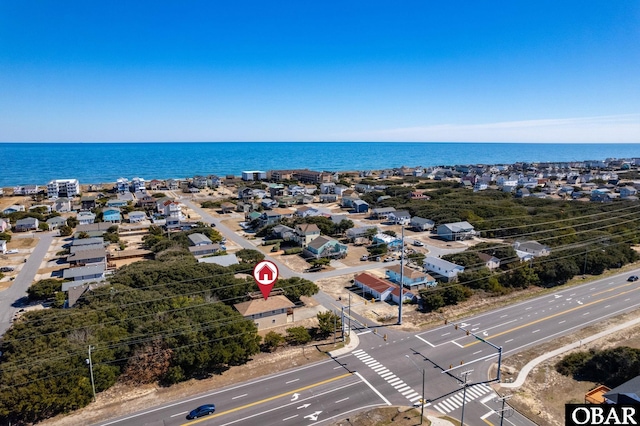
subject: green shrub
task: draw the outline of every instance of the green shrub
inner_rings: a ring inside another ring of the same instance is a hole
[[[290,255],[302,253],[301,252],[304,250],[300,247],[296,247],[292,248],[284,250],[284,254],[286,255]]]

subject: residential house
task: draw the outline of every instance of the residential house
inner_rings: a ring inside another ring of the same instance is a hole
[[[365,200],[355,199],[352,203],[352,209],[353,207],[355,213],[364,213],[368,212],[369,208],[369,204],[364,201]]]
[[[320,193],[323,194],[331,194],[335,193],[336,182],[324,182],[320,184]]]
[[[306,257],[312,257],[317,259],[322,258],[341,258],[347,255],[347,246],[338,242],[338,241],[328,237],[320,236],[312,240],[303,251],[303,255]]]
[[[424,260],[424,269],[443,281],[448,282],[454,281],[459,273],[464,272],[464,267],[460,266],[437,257],[428,256]]]
[[[107,230],[113,226],[117,226],[111,223],[105,222],[99,222],[101,223],[82,224],[78,225],[75,230],[74,236],[76,237],[83,233],[89,234],[89,237],[100,237],[104,235],[107,231]]]
[[[374,225],[366,225],[368,226],[350,228],[346,230],[346,235],[349,240],[353,242],[358,242],[359,239],[364,239],[368,233],[375,231],[374,235],[379,233],[379,228]],[[361,243],[365,243],[363,240]]]
[[[360,200],[359,195],[355,192],[351,192],[348,196],[346,190],[342,197],[341,202],[341,206],[347,208],[354,208],[354,203],[358,200]]]
[[[5,254],[7,250],[7,241],[5,240],[0,240],[0,254]]]
[[[290,181],[295,179],[294,177],[295,171],[293,170],[270,170],[267,175],[268,175],[269,179],[277,182],[282,181]]]
[[[410,199],[419,200],[427,200],[431,198],[422,192],[418,191],[413,191],[409,193],[408,196]]]
[[[195,245],[188,248],[190,253],[194,256],[199,256],[212,254],[216,253],[222,249],[221,245],[217,243],[209,243],[211,244]],[[190,234],[193,235],[195,234]]]
[[[104,239],[101,237],[92,237],[88,238],[74,238],[71,243],[70,252],[73,253],[84,250],[99,248],[104,248]]]
[[[304,217],[317,216],[321,215],[321,212],[317,209],[313,207],[307,206],[303,206],[299,208],[295,211],[295,216],[299,217],[304,218]]]
[[[395,224],[403,225],[404,226],[409,224],[411,219],[411,216],[409,212],[405,210],[398,210],[388,214],[388,220]]]
[[[409,225],[415,230],[418,231],[425,231],[433,229],[435,225],[435,222],[431,220],[422,218],[417,216],[410,219]]]
[[[107,208],[103,210],[103,220],[104,222],[115,223],[119,223],[121,222],[121,218],[120,209],[118,208]]]
[[[619,189],[620,197],[623,199],[627,199],[630,197],[636,197],[637,195],[637,189],[632,186],[624,186]]]
[[[16,232],[24,232],[32,230],[38,230],[39,222],[37,218],[29,217],[17,220],[15,224],[15,228]]]
[[[166,221],[165,227],[168,229],[180,227],[180,223],[183,218],[182,210],[182,206],[179,202],[172,200],[167,200],[162,203],[162,213],[165,217]]]
[[[464,220],[463,222],[460,222],[444,224],[438,226],[436,231],[439,237],[449,241],[454,241],[463,240],[471,238],[475,235],[475,231],[473,226]]]
[[[0,232],[5,232],[11,228],[9,220],[7,219],[0,218]]]
[[[271,235],[276,239],[281,239],[285,241],[295,241],[297,237],[294,229],[284,225],[278,224],[273,227],[271,231]]]
[[[484,253],[480,252],[477,254],[480,259],[489,270],[493,270],[499,268],[501,263],[500,259],[499,259],[494,256]]]
[[[173,191],[178,190],[180,187],[180,181],[175,179],[168,179],[166,182],[166,188]]]
[[[137,197],[137,201],[136,205],[143,209],[153,209],[156,204],[156,198],[148,194],[144,194],[144,195],[138,198]]]
[[[129,204],[127,200],[117,199],[109,199],[106,203],[106,207],[115,208],[120,208],[125,207]]]
[[[384,233],[379,233],[374,235],[372,241],[373,244],[386,244],[388,248],[392,250],[396,249],[400,249],[402,245],[402,239],[396,236],[392,236]]]
[[[321,203],[333,203],[337,202],[338,196],[334,194],[322,194],[318,196]]]
[[[437,284],[436,280],[428,274],[405,266],[402,267],[402,275],[400,265],[396,264],[386,268],[386,278],[397,284],[401,283],[406,287],[415,290],[426,287],[432,287]]]
[[[52,204],[52,210],[57,212],[60,213],[65,213],[70,212],[72,208],[71,201],[69,198],[64,197],[62,198],[56,198]]]
[[[403,303],[414,302],[417,300],[417,293],[415,290],[407,289],[406,287],[402,287],[402,297]],[[394,284],[394,288],[391,293],[391,301],[396,304],[400,304],[401,288],[399,285]]]
[[[281,184],[280,184],[273,183],[269,184],[268,189],[269,193],[272,198],[278,197],[286,195],[285,187]]]
[[[375,299],[382,301],[386,301],[390,296],[391,292],[398,286],[389,281],[370,274],[365,272],[359,274],[354,277],[354,284],[363,290],[363,293],[368,293]]]
[[[39,186],[37,185],[24,185],[26,186],[22,187],[22,195],[34,195],[38,194],[39,190]]]
[[[371,216],[373,219],[384,220],[388,219],[389,214],[396,211],[397,210],[393,207],[385,207],[381,208],[375,208],[371,210]]]
[[[531,259],[534,257],[540,257],[549,255],[551,251],[549,247],[541,244],[536,241],[517,241],[512,245],[516,251],[516,253],[521,260],[522,261],[526,261]]]
[[[320,230],[316,224],[306,224],[302,224],[296,225],[295,229],[296,241],[304,248],[308,246],[310,242],[311,242],[320,236],[321,233]]]
[[[373,192],[374,190],[373,186],[368,184],[360,183],[356,183],[354,189],[359,193],[366,193]]]
[[[154,179],[149,182],[149,189],[153,191],[155,191],[162,187],[165,185],[163,181],[155,179]]]
[[[128,214],[128,219],[130,223],[138,223],[143,221],[147,219],[147,214],[143,211],[133,211],[129,213]]]
[[[3,214],[7,215],[12,213],[19,212],[24,212],[25,210],[25,206],[21,205],[11,205],[3,210]]]
[[[100,263],[66,269],[63,272],[63,279],[73,281],[73,284],[69,284],[69,286],[75,286],[90,282],[104,280],[105,276],[105,264]]]
[[[255,199],[256,197],[254,193],[254,189],[246,187],[242,188],[238,188],[238,199],[242,200],[243,201],[251,201]]]
[[[632,404],[636,405],[640,403],[640,376],[636,376],[636,377],[610,390],[603,395],[606,404],[625,404],[627,405]]]
[[[81,225],[93,224],[95,220],[96,216],[94,213],[87,211],[82,211],[78,213],[76,217],[78,221],[78,224]]]
[[[516,190],[516,195],[515,193],[516,198],[520,198],[529,197],[531,193],[530,193],[529,189],[525,188],[526,187],[521,187]]]
[[[266,198],[261,200],[260,205],[265,209],[272,209],[277,207],[278,206],[278,202],[275,200],[268,198]]]
[[[232,212],[236,209],[236,205],[232,203],[228,202],[223,202],[220,207],[223,214],[231,213]]]
[[[306,169],[302,170],[297,170],[295,174],[297,178],[300,182],[320,184],[326,182],[332,182],[332,174],[327,172],[321,172],[313,171]]]
[[[72,253],[67,256],[67,261],[73,266],[83,266],[93,264],[106,264],[107,255],[106,250],[102,247],[93,248],[79,251]]]
[[[201,246],[205,246],[213,243],[212,242],[206,235],[205,235],[201,233],[194,233],[187,236],[189,240],[191,245],[196,247]]]
[[[260,298],[240,303],[234,305],[235,309],[245,318],[253,321],[259,330],[285,325],[293,320],[293,310],[296,305],[283,295],[275,295],[265,299]]]
[[[619,194],[613,193],[610,189],[606,188],[597,188],[592,191],[590,196],[590,200],[594,202],[601,202],[606,203],[611,202],[615,199],[619,198]]]
[[[346,186],[341,184],[336,184],[334,188],[334,194],[341,197],[345,191],[349,190],[351,189]]]
[[[91,210],[95,208],[96,206],[96,197],[94,196],[82,196],[80,200],[81,202],[81,209],[84,210]]]
[[[61,216],[56,216],[46,220],[46,222],[49,228],[49,230],[54,230],[66,225],[66,218],[65,218]]]

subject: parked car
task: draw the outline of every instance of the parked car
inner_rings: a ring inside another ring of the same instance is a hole
[[[5,266],[0,268],[0,272],[9,272],[14,271],[14,268],[13,267]]]
[[[12,250],[8,250],[7,249],[6,254],[17,254],[18,252],[18,250],[16,249],[10,249]]]
[[[414,240],[413,243],[414,247],[415,246],[421,247],[424,246],[424,243],[418,240]]]
[[[638,276],[633,275],[629,277],[627,281],[632,282],[637,281],[639,279]]]
[[[362,255],[364,256],[361,256],[360,260],[362,261],[366,261],[370,258],[366,255]]]
[[[187,419],[193,419],[204,416],[209,415],[215,412],[215,405],[213,404],[206,404],[201,406],[200,406],[193,410],[187,415]]]

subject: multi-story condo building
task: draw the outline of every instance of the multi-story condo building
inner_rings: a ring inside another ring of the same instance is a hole
[[[54,199],[59,198],[72,198],[80,193],[80,185],[77,179],[59,179],[50,181],[47,185],[47,192],[48,198]]]
[[[132,192],[136,193],[139,192],[144,192],[146,191],[145,184],[145,178],[135,177],[132,179],[131,186]]]
[[[116,189],[117,191],[122,193],[130,191],[129,190],[129,182],[127,178],[118,178],[116,182]]]

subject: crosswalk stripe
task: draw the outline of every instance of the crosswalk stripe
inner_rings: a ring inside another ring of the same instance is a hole
[[[439,407],[439,404],[435,404],[437,405],[434,405],[434,408],[443,414],[447,414],[448,412],[449,411],[445,411]]]
[[[402,380],[398,378],[394,379],[387,382],[393,386],[398,383],[402,382]]]
[[[449,412],[455,410],[455,406],[449,405],[451,404],[447,402],[449,401],[443,401],[439,404],[443,407],[449,411],[446,412]]]
[[[381,372],[379,373],[382,378],[387,379],[387,377],[392,376],[393,376],[393,373],[391,371],[387,370],[387,372]]]
[[[415,393],[415,391],[409,387],[410,388],[404,391],[400,392],[402,395],[406,397],[408,394]]]
[[[408,386],[403,382],[394,387],[399,391],[397,392],[404,392],[402,391],[406,390],[411,388]]]
[[[411,401],[412,401],[412,397],[414,399],[417,397],[419,397],[419,394],[416,392],[412,390],[412,393],[405,395],[405,397]]]
[[[422,397],[418,394],[415,394],[417,395],[410,397],[412,398],[407,397],[411,402],[415,402],[419,400]]]

